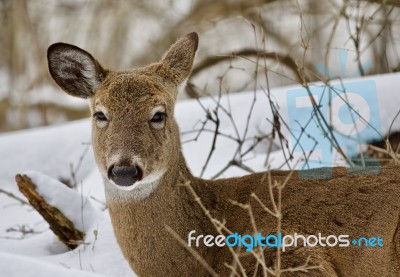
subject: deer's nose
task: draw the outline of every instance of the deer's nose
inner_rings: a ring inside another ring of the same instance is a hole
[[[112,165],[108,170],[108,178],[112,180],[116,184],[120,186],[130,186],[134,184],[136,182],[141,180],[143,175],[143,173],[139,166],[124,166]]]

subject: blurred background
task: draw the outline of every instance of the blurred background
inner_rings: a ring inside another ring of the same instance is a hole
[[[158,60],[175,40],[189,32],[196,31],[200,36],[200,43],[192,78],[186,91],[179,95],[180,99],[191,98],[212,94],[269,88],[319,80],[326,81],[333,78],[386,73],[400,70],[399,41],[400,37],[399,14],[400,1],[286,0],[167,0],[127,1],[93,0],[0,0],[0,132],[15,130],[59,123],[88,116],[87,102],[64,95],[50,78],[47,68],[46,51],[50,44],[61,41],[76,45],[93,54],[104,66],[115,69],[125,69],[141,66]]]

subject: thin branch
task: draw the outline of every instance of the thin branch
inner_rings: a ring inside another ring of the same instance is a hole
[[[215,56],[211,56],[207,58],[201,62],[192,70],[191,79],[202,71],[219,63],[232,60],[232,59],[239,58],[255,56],[258,58],[269,59],[276,61],[283,64],[289,68],[295,75],[300,83],[303,83],[303,78],[299,73],[297,64],[295,62],[292,57],[274,52],[267,52],[262,50],[247,48],[249,49],[243,49],[233,53]],[[187,92],[188,96],[193,97],[196,93],[193,89],[192,85],[188,85],[189,92]],[[305,80],[308,81],[308,79]]]
[[[12,193],[7,191],[0,188],[0,193],[2,193],[13,199],[17,201],[23,205],[29,205],[30,207],[30,204],[26,201],[21,198],[20,198]]]
[[[203,258],[193,247],[189,247],[185,241],[169,226],[167,224],[165,227],[167,231],[168,232],[177,240],[179,244],[180,244],[197,260],[212,276],[217,277],[219,276]]]

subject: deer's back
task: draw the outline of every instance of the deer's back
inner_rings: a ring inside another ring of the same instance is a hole
[[[270,214],[279,206],[279,197],[276,187],[285,183],[281,196],[282,230],[284,234],[321,235],[325,237],[332,235],[349,235],[350,246],[346,247],[319,247],[305,249],[305,253],[297,255],[297,260],[304,260],[314,252],[322,251],[335,266],[336,272],[341,276],[360,276],[367,271],[372,276],[397,276],[400,272],[400,222],[400,168],[396,166],[384,166],[379,174],[365,172],[350,173],[344,168],[334,168],[332,178],[326,179],[319,179],[311,178],[313,173],[316,178],[324,169],[309,171],[308,179],[304,179],[304,172],[300,175],[296,172],[288,179],[290,173],[286,171],[272,171],[270,179],[266,173],[262,173],[236,178],[210,181],[197,187],[202,199],[207,199],[205,205],[218,220],[226,220],[226,226],[232,231],[241,234],[253,234],[258,232],[265,236],[272,233],[277,233],[278,218]],[[352,241],[363,237],[367,238],[376,237],[382,238],[384,246],[364,247],[353,245]],[[249,204],[257,230],[255,230],[248,211],[234,204],[235,201],[242,204]],[[266,256],[274,260],[276,249],[265,249]],[[271,196],[269,185],[273,187]],[[289,263],[296,259],[292,258],[288,259]],[[302,251],[300,246],[295,251]]]

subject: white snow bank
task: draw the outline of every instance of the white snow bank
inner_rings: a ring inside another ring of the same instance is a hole
[[[108,276],[123,277],[134,277],[135,275],[130,268],[127,262],[124,258],[115,238],[108,211],[104,211],[102,215],[101,219],[94,229],[86,234],[85,241],[85,245],[81,245],[72,251],[66,252],[59,255],[50,255],[40,258],[58,264],[62,264],[71,268],[97,272]],[[96,230],[96,236],[94,233]]]
[[[55,277],[53,276],[62,277],[91,277],[96,276],[98,277],[106,275],[96,274],[87,271],[83,271],[66,268],[62,266],[58,266],[53,264],[24,256],[17,255],[0,252],[0,267],[2,276],[13,277]]]
[[[63,253],[69,251],[67,247],[60,241],[48,227],[46,223],[46,230],[41,233],[19,240],[11,239],[0,239],[0,252],[6,252],[21,255],[33,257],[40,257],[50,255],[55,255]],[[18,213],[23,213],[23,210]],[[36,210],[34,213],[36,214]]]
[[[14,178],[16,174],[29,170],[34,170],[42,172],[54,178],[62,178],[66,179],[71,178],[71,165],[77,166],[82,155],[84,154],[87,147],[92,148],[86,144],[91,143],[91,128],[89,120],[80,120],[72,123],[63,124],[56,126],[44,127],[2,134],[0,134],[0,178],[2,187],[12,188],[16,188]],[[92,150],[91,149],[84,155],[82,164],[77,174],[78,181],[85,177],[93,168],[95,164]]]

